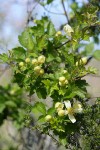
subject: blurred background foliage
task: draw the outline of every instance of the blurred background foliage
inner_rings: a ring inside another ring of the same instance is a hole
[[[83,26],[86,30],[85,24],[89,22],[84,22],[85,19],[94,19],[90,21],[92,22],[96,19],[100,21],[100,0],[23,0],[25,1],[19,0],[0,0],[0,54],[4,53],[16,46],[19,46],[18,36],[23,30],[27,26],[32,26],[34,23],[34,19],[39,19],[43,16],[47,16],[51,19],[58,30],[62,30],[63,26],[67,23],[73,26],[83,20]],[[26,125],[31,122],[34,126],[34,117],[31,117],[33,120],[28,119],[29,108],[28,104],[30,100],[29,96],[27,102],[27,93],[24,93],[22,89],[18,87],[18,85],[12,83],[12,79],[11,77],[13,73],[7,64],[2,64],[1,62],[0,67],[0,127],[1,125],[0,134],[0,149],[3,150],[54,150],[59,149],[63,150],[65,148],[58,146],[60,145],[55,145],[54,141],[49,137],[45,135],[41,135],[39,131],[32,131],[23,125],[26,120]],[[89,92],[93,97],[90,102],[84,116],[82,116],[84,120],[81,131],[84,136],[76,135],[69,136],[69,140],[71,141],[71,145],[69,145],[69,149],[84,150],[100,150],[100,129],[99,110],[100,106],[99,99],[95,102],[95,97],[100,97],[100,85],[99,87],[100,79],[100,64],[98,60],[100,60],[100,24],[96,25],[90,24],[89,30],[91,30],[91,38],[87,37],[88,41],[82,41],[76,51],[84,56],[90,57],[88,65],[93,65],[98,68],[98,75],[92,77],[86,77],[87,81],[89,81],[90,87]],[[33,95],[31,103],[35,103],[33,102],[38,98]],[[96,16],[94,15],[94,11],[96,11]],[[93,57],[97,59],[97,61],[94,60]],[[94,90],[97,89],[98,93]],[[86,14],[83,16],[83,12]],[[90,105],[94,105],[91,108]],[[90,83],[92,79],[92,84]],[[78,18],[79,13],[80,17]],[[77,31],[77,25],[76,28]]]

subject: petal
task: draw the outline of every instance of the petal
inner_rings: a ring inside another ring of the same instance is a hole
[[[72,123],[75,123],[76,121],[75,117],[71,114],[68,114],[68,116]]]
[[[65,103],[66,108],[71,108],[71,105],[70,101],[64,101],[64,105]]]

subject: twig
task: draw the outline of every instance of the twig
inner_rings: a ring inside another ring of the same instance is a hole
[[[55,15],[64,15],[64,13],[60,13],[49,11],[44,5],[43,7],[46,11]]]
[[[69,18],[65,7],[64,0],[60,1],[62,2],[62,4],[65,16],[66,16],[67,22],[68,24],[69,22]]]
[[[32,13],[33,11],[39,3],[41,1],[39,0],[38,0],[38,4],[37,2],[35,6],[33,6],[33,7],[30,11],[28,10],[29,0],[28,0],[27,5],[27,11],[28,15],[27,19],[26,26],[28,26],[31,16],[32,18]]]
[[[71,41],[72,40],[70,40],[66,41],[66,42],[62,44],[57,47],[55,47],[55,49],[59,49],[60,48]]]

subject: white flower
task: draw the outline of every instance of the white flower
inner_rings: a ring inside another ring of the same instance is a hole
[[[66,109],[67,107],[66,114],[68,114],[68,116],[72,123],[75,123],[76,121],[75,117],[74,116],[74,112],[72,106],[71,108],[71,104],[70,101],[64,101],[65,105]]]
[[[68,36],[71,36],[71,32],[72,34],[74,32],[72,28],[72,27],[67,24],[68,25],[65,25],[63,29],[64,29],[65,33],[67,33]]]
[[[74,116],[75,113],[81,113],[82,111],[83,110],[81,105],[78,101],[74,102],[73,107],[71,105],[70,101],[64,101],[65,107],[67,108],[66,113],[73,124],[74,122],[75,124],[76,120]]]

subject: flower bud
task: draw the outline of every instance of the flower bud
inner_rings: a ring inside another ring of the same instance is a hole
[[[72,27],[67,24],[68,25],[65,25],[63,29],[64,29],[64,31],[68,34],[66,35],[71,36],[71,32],[72,34],[74,32],[72,28]]]
[[[49,122],[52,120],[52,116],[51,115],[47,115],[45,118],[46,121]]]
[[[14,95],[15,94],[15,90],[12,89],[10,92],[11,95]]]
[[[39,75],[43,75],[44,73],[44,69],[41,69],[39,73],[41,74]]]
[[[27,63],[31,62],[30,61],[30,58],[26,58],[25,61]]]
[[[68,80],[66,78],[65,83],[66,84],[68,84]]]
[[[38,63],[37,59],[32,59],[32,64],[34,65],[38,64]]]
[[[35,68],[34,66],[34,71],[37,73],[39,73],[41,69],[41,67],[40,66],[36,66]]]
[[[37,23],[37,20],[35,19],[32,21],[35,23]]]
[[[21,67],[25,66],[24,65],[24,62],[20,62],[19,65]]]
[[[55,109],[62,108],[65,106],[60,102],[57,102],[55,105]]]
[[[82,113],[83,109],[81,103],[77,101],[75,101],[73,105],[73,109],[75,113]]]
[[[67,72],[67,70],[63,70],[63,74],[66,74]]]
[[[58,36],[62,34],[62,32],[60,31],[58,31],[55,36]]]
[[[42,55],[38,57],[38,62],[39,64],[43,64],[45,61],[45,57],[46,56]]]
[[[58,112],[58,116],[60,116],[61,117],[65,115],[65,111],[63,110],[59,110]]]
[[[87,57],[84,57],[80,59],[79,62],[76,62],[76,66],[81,65],[83,64],[84,66],[87,62]]]
[[[63,75],[62,77],[59,77],[59,82],[64,83],[66,79]]]
[[[81,60],[84,65],[87,63],[87,57],[83,57]]]

